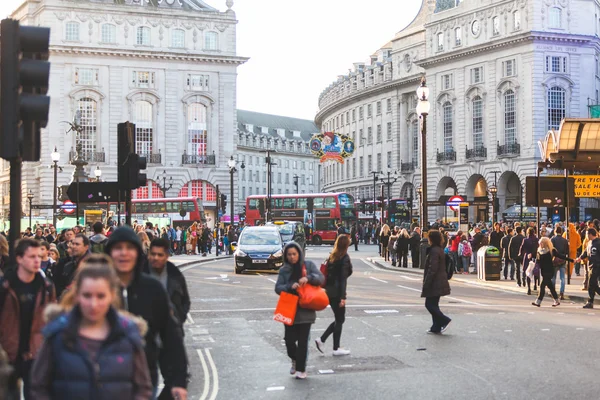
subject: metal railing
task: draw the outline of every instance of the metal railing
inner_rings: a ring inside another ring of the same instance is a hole
[[[483,146],[477,146],[477,147],[470,149],[466,148],[466,158],[467,160],[480,159],[486,159],[487,157],[487,148]]]
[[[162,158],[162,157],[161,153],[157,153],[151,154],[146,153],[144,154],[140,154],[141,157],[146,157],[146,160],[147,164],[161,164]]]
[[[185,152],[182,155],[182,165],[190,165],[194,164],[199,165],[216,165],[216,158],[214,154],[210,155],[190,155]]]
[[[503,157],[516,156],[520,155],[520,144],[518,143],[513,143],[501,145],[498,141],[497,150],[497,156],[499,157]]]
[[[437,161],[438,163],[442,163],[455,162],[456,160],[456,151],[452,150],[448,150],[441,152],[437,151]]]
[[[104,163],[106,159],[104,149],[101,151],[84,151],[80,153],[81,158],[89,163]],[[77,152],[72,149],[69,153],[69,160],[70,162],[74,161],[77,157]]]
[[[410,161],[412,162],[401,163],[401,173],[407,173],[414,172],[417,167],[417,162],[415,161]]]

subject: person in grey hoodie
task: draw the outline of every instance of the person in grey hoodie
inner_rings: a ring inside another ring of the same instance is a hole
[[[279,275],[275,287],[275,291],[278,295],[285,292],[297,295],[297,288],[303,285],[308,284],[320,287],[325,280],[319,269],[315,264],[310,261],[304,259],[304,254],[301,247],[297,243],[292,241],[287,244],[284,248],[283,253],[284,264],[279,271]],[[316,321],[316,311],[307,309],[298,306],[295,317],[293,326],[285,325],[285,341],[288,355],[292,361],[292,366],[290,370],[290,374],[295,374],[297,379],[305,379],[307,375],[306,372],[306,364],[308,352],[308,343],[311,326]]]

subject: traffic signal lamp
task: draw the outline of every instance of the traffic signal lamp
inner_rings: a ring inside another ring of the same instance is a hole
[[[227,199],[227,195],[223,194],[221,194],[220,203],[221,209],[223,213],[226,213]],[[233,216],[232,217],[233,219]]]
[[[141,157],[135,153],[135,143],[136,139],[135,130],[135,125],[129,122],[118,124],[118,182],[120,190],[132,190],[147,185],[147,179],[146,174],[140,172],[147,168],[147,161],[145,157]]]
[[[366,201],[363,197],[360,202],[361,202],[361,211],[364,213],[366,213]]]
[[[40,128],[47,126],[50,103],[50,98],[47,94],[50,69],[50,65],[48,61],[49,51],[50,29],[41,27],[21,26],[18,20],[4,19],[0,24],[1,49],[0,54],[1,62],[0,73],[0,157],[7,159],[15,159],[22,156],[23,161],[39,161],[41,144]]]
[[[127,168],[129,175],[129,189],[133,190],[138,188],[142,186],[147,186],[147,178],[146,174],[141,172],[147,168],[147,162],[146,157],[141,157],[135,153],[130,154]]]

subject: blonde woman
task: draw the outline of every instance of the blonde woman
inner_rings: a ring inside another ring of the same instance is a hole
[[[380,242],[381,256],[384,257],[385,261],[388,261],[389,257],[388,251],[387,246],[388,248],[389,240],[391,235],[390,228],[387,224],[384,224],[381,229],[380,236]]]
[[[144,255],[147,255],[150,247],[150,240],[148,236],[145,231],[141,231],[137,233],[137,234],[140,239],[142,243],[142,248]]]
[[[198,237],[200,233],[200,228],[197,223],[198,222],[194,222],[189,229],[190,236],[191,238],[190,242],[192,246],[192,254],[197,254],[197,249]]]
[[[390,237],[387,250],[391,256],[392,266],[396,266],[396,261],[397,257],[396,256],[395,243],[399,236],[400,230],[399,226],[395,226],[393,231]]]
[[[406,229],[402,229],[396,242],[396,249],[398,261],[398,267],[408,268],[408,253],[410,241],[410,237]]]
[[[552,279],[555,274],[553,260],[556,257],[562,260],[573,262],[567,255],[559,253],[553,246],[553,245],[549,237],[544,237],[540,239],[536,257],[537,261],[536,262],[540,268],[542,278],[538,298],[531,304],[539,308],[544,297],[547,286],[548,287],[554,299],[553,307],[560,305],[560,302]]]

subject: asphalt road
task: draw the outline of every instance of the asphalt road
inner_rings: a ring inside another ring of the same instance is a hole
[[[531,306],[532,296],[483,288],[470,284],[451,282],[452,294],[441,301],[441,309],[454,320],[444,335],[429,335],[424,333],[432,323],[420,297],[421,279],[411,274],[382,270],[365,260],[376,253],[375,246],[361,246],[361,252],[350,252],[355,270],[348,284],[347,317],[342,336],[342,346],[353,351],[349,356],[333,357],[330,352],[323,356],[317,352],[313,340],[334,320],[330,308],[320,312],[312,330],[306,381],[297,381],[289,375],[290,364],[283,341],[283,324],[271,320],[278,298],[274,291],[275,274],[233,274],[233,259],[215,261],[182,268],[191,291],[192,309],[186,327],[186,342],[192,375],[189,391],[190,399],[309,399],[540,399],[599,398],[598,373],[600,352],[596,343],[600,333],[600,311],[581,309],[581,305],[564,303],[558,308],[551,308],[552,300],[546,297],[540,309]],[[319,265],[331,250],[330,246],[308,248],[307,258]],[[325,346],[330,349],[333,342],[331,337]]]

